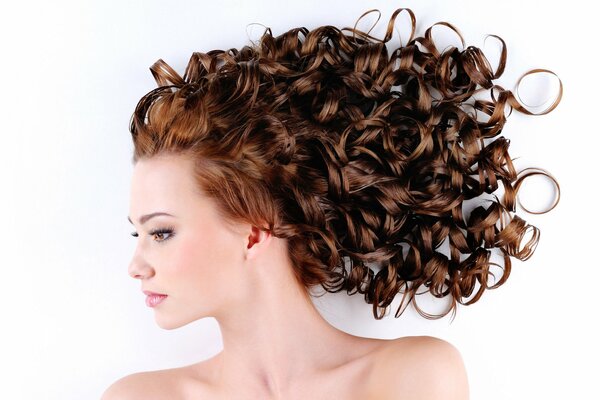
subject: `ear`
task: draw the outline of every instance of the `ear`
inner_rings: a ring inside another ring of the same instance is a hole
[[[246,244],[246,258],[250,259],[255,257],[262,252],[267,247],[271,240],[272,236],[271,232],[267,230],[263,230],[256,226],[251,226],[250,231],[247,235]]]

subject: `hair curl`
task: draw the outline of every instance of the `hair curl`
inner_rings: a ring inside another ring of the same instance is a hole
[[[133,162],[162,153],[190,155],[195,161],[195,176],[202,192],[214,199],[222,216],[229,222],[241,221],[266,228],[276,237],[287,239],[289,255],[297,280],[307,288],[319,284],[328,292],[363,293],[377,320],[382,318],[398,292],[404,294],[395,316],[399,317],[423,284],[436,297],[452,296],[449,310],[437,315],[424,312],[413,302],[419,314],[432,320],[456,312],[457,302],[466,305],[476,302],[485,290],[501,286],[510,275],[510,256],[527,261],[539,241],[539,230],[514,214],[517,191],[525,177],[540,173],[551,178],[558,188],[558,198],[548,212],[557,205],[561,190],[553,177],[534,168],[518,178],[508,152],[510,140],[500,136],[505,120],[505,105],[529,115],[543,115],[556,108],[562,95],[562,81],[556,101],[544,112],[535,114],[522,107],[510,91],[491,83],[503,73],[507,54],[504,40],[493,34],[502,44],[501,58],[495,73],[480,48],[470,46],[462,50],[450,46],[440,53],[431,37],[431,29],[439,23],[453,29],[465,43],[457,28],[443,21],[430,26],[423,37],[415,37],[415,17],[411,9],[399,8],[392,14],[383,41],[357,29],[322,26],[314,29],[294,28],[275,38],[267,27],[258,44],[237,49],[193,53],[182,77],[161,59],[149,68],[159,86],[142,97],[135,109],[130,125],[134,146]],[[405,9],[411,17],[412,31],[408,44],[388,53],[385,43],[390,40],[396,16]],[[476,206],[465,221],[463,209],[464,202],[495,191],[501,181],[505,191],[502,202],[495,195],[489,207]],[[505,262],[501,279],[489,285],[491,248],[500,248]],[[493,102],[474,98],[475,93],[488,88]],[[450,258],[436,250],[448,238]],[[521,241],[531,227],[533,235],[521,250]],[[378,273],[365,264],[370,262],[380,263]],[[478,121],[477,110],[489,116],[487,121]],[[516,84],[529,73],[552,71],[537,69],[525,73]]]

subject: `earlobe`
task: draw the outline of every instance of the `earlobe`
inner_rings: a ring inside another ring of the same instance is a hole
[[[252,226],[251,231],[247,238],[247,250],[252,251],[254,248],[254,252],[265,245],[270,241],[271,237],[271,233],[266,230],[262,230],[256,226]]]
[[[251,232],[248,238],[248,248],[252,248],[256,243],[260,242],[260,230],[253,226],[251,228]]]

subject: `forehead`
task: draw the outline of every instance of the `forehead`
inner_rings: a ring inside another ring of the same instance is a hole
[[[179,156],[170,155],[168,156],[156,156],[149,159],[141,159],[135,164],[131,180],[131,215],[136,218],[139,214],[157,211],[165,208],[178,209],[202,200],[200,195],[197,191],[193,177],[193,163],[190,159]]]

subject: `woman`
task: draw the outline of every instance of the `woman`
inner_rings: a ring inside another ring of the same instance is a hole
[[[160,327],[172,330],[209,315],[217,319],[223,338],[223,351],[207,360],[175,369],[135,373],[117,381],[105,391],[102,400],[150,398],[189,399],[468,399],[467,375],[459,350],[444,340],[423,336],[384,340],[358,337],[334,328],[317,312],[310,298],[310,288],[319,285],[328,290],[363,294],[376,319],[383,318],[396,294],[403,293],[396,317],[411,303],[425,318],[438,318],[456,310],[457,303],[473,304],[486,289],[501,286],[510,272],[510,255],[523,260],[530,258],[538,239],[538,229],[507,213],[514,210],[517,189],[526,175],[518,178],[507,152],[509,141],[501,136],[487,144],[482,140],[498,136],[505,121],[504,105],[528,114],[510,92],[490,82],[502,74],[506,56],[504,41],[501,61],[495,73],[479,48],[437,50],[428,29],[424,37],[413,38],[416,20],[411,10],[400,8],[393,13],[383,41],[355,29],[324,26],[314,29],[296,28],[274,38],[268,28],[257,45],[192,54],[183,78],[160,59],[150,68],[159,86],[140,99],[130,124],[134,147],[130,216],[139,243],[129,267],[130,276],[139,280]],[[388,55],[385,43],[391,38],[394,20],[405,9],[412,18],[412,33],[408,43]],[[437,317],[421,311],[412,299],[425,288],[438,297],[451,296],[451,307]],[[505,187],[504,200],[474,208],[467,219],[463,217],[462,202],[496,190],[499,179]],[[505,256],[504,274],[493,286],[488,283],[491,247],[498,247]],[[472,107],[491,116],[483,123],[462,107],[480,89],[491,89],[493,101],[476,100]],[[450,258],[435,250],[449,237]],[[535,231],[530,241],[521,249],[521,241],[529,227]]]

